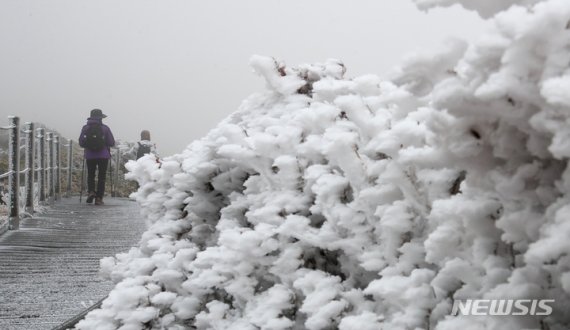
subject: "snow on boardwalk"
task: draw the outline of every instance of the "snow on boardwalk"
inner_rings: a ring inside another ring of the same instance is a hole
[[[79,205],[77,197],[56,203],[49,211],[32,219],[22,219],[20,230],[7,232],[0,237],[0,330],[20,330],[50,329],[82,311],[82,310],[106,296],[113,286],[111,282],[103,280],[98,276],[99,260],[103,257],[126,251],[136,245],[145,228],[144,219],[138,214],[138,205],[126,199],[107,199],[105,206]]]

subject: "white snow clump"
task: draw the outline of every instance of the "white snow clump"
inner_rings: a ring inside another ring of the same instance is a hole
[[[92,311],[76,329],[236,329],[438,329],[562,330],[570,328],[570,169],[567,162],[570,155],[570,1],[550,0],[528,9],[516,6],[496,16],[493,31],[472,45],[454,41],[434,56],[418,56],[407,61],[393,81],[384,81],[371,74],[347,80],[342,62],[335,60],[292,68],[267,57],[253,56],[250,66],[267,81],[267,91],[247,98],[240,109],[202,139],[191,144],[184,152],[157,162],[149,156],[128,164],[129,176],[139,182],[140,188],[134,196],[151,223],[138,248],[102,261],[102,273],[118,284],[99,310]],[[556,299],[551,316],[451,316],[453,300],[469,298],[497,299],[540,298]],[[493,1],[462,2],[487,4]]]

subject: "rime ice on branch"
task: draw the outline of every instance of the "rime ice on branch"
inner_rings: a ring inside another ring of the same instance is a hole
[[[359,329],[568,329],[570,322],[567,306],[570,302],[570,171],[567,160],[570,155],[569,39],[570,2],[549,0],[529,10],[516,6],[494,18],[495,28],[473,45],[453,41],[434,56],[418,56],[408,59],[392,82],[370,75],[349,79],[344,77],[345,67],[337,60],[291,68],[269,57],[252,57],[251,67],[267,81],[267,91],[245,99],[243,106],[202,139],[160,164],[147,157],[128,164],[129,176],[139,182],[141,188],[134,195],[151,224],[137,249],[102,261],[102,272],[118,284],[102,307],[79,324],[78,329]],[[536,298],[556,299],[554,314],[548,317],[457,317],[449,315],[454,298]]]

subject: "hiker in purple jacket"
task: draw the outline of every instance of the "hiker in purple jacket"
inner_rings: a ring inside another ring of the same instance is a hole
[[[87,120],[87,124],[83,126],[79,139],[79,145],[84,148],[84,157],[86,161],[88,173],[87,179],[88,193],[87,203],[91,203],[95,200],[95,205],[103,205],[103,199],[105,188],[106,173],[111,155],[110,148],[116,144],[110,128],[102,123],[102,118],[108,117],[99,109],[94,109],[90,111],[90,116]],[[97,177],[98,177],[96,189],[95,188],[95,175],[98,169]]]

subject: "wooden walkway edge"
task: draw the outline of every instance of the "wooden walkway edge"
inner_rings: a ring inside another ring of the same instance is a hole
[[[137,244],[145,228],[145,221],[139,214],[138,204],[127,199],[105,199],[106,205],[97,206],[78,203],[78,198],[64,199],[56,204],[44,214],[21,220],[20,230],[6,232],[0,236],[0,330],[39,330],[50,329],[69,319],[107,295],[113,286],[113,282],[105,281],[99,277],[99,260],[104,257],[127,251]]]

